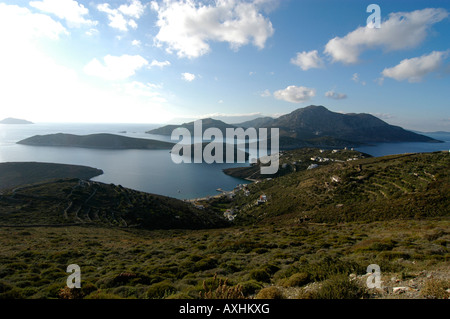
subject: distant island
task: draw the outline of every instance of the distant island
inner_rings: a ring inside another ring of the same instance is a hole
[[[88,179],[103,174],[103,170],[90,167],[78,165],[73,165],[52,163],[32,162],[8,162],[4,163],[0,163],[0,190],[29,184],[62,178],[73,178]]]
[[[0,124],[33,124],[35,123],[26,120],[13,118],[6,118],[2,120],[1,119]]]
[[[354,113],[344,114],[330,111],[323,106],[310,105],[304,108],[300,108],[288,114],[276,118],[264,117],[236,124],[229,124],[209,118],[202,120],[203,129],[214,127],[219,128],[224,134],[226,129],[240,127],[244,128],[253,127],[257,129],[262,128],[280,128],[280,149],[293,149],[301,147],[349,147],[373,143],[410,142],[442,142],[430,137],[407,130],[397,126],[391,125],[372,115],[363,113],[358,114]],[[145,132],[151,134],[170,135],[175,128],[187,128],[192,134],[194,122],[190,122],[179,125],[168,125]]]
[[[102,133],[98,134],[82,135],[77,135],[61,133],[56,134],[40,135],[36,135],[17,142],[19,144],[37,146],[68,147],[95,148],[96,149],[148,149],[155,150],[172,149],[174,143],[167,142],[149,139],[134,138],[118,135]]]

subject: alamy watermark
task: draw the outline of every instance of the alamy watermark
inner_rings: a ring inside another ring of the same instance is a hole
[[[378,29],[381,28],[381,9],[379,5],[375,4],[371,4],[367,7],[366,12],[371,13],[372,13],[367,19],[366,23],[368,28],[374,28]]]
[[[279,128],[271,128],[269,137],[267,128],[260,128],[257,130],[254,128],[226,128],[225,139],[225,144],[223,133],[219,128],[208,128],[203,133],[203,124],[201,119],[194,122],[194,133],[192,138],[191,132],[186,128],[177,128],[172,131],[171,140],[177,140],[182,139],[172,148],[171,155],[172,161],[177,164],[184,163],[192,163],[192,158],[194,163],[224,163],[225,156],[225,163],[246,163],[246,151],[251,162],[255,162],[258,158],[261,164],[271,164],[269,165],[261,165],[260,170],[261,174],[275,174],[279,168]],[[268,141],[270,141],[270,154],[268,151]],[[203,145],[205,140],[210,141],[207,145]],[[239,150],[239,142],[244,148]]]
[[[366,283],[368,288],[381,288],[381,270],[379,265],[375,264],[370,264],[367,268],[367,273],[369,273],[370,274],[367,279]]]
[[[66,272],[71,273],[68,277],[66,281],[67,287],[72,288],[81,288],[81,271],[80,267],[76,264],[69,264],[67,268]]]

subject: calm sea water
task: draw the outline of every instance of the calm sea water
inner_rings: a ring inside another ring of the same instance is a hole
[[[104,174],[92,179],[99,182],[119,184],[126,187],[146,192],[164,195],[182,199],[195,198],[218,194],[217,189],[232,190],[236,185],[248,183],[247,181],[229,176],[221,172],[224,168],[244,166],[249,164],[176,164],[171,161],[169,150],[103,150],[62,147],[44,147],[21,145],[15,143],[30,136],[57,133],[68,133],[81,135],[99,133],[109,133],[139,138],[148,138],[169,141],[171,137],[147,134],[144,132],[154,128],[158,125],[132,124],[37,124],[27,125],[0,125],[0,162],[26,161],[49,162],[68,164],[84,165],[104,170]]]
[[[145,131],[155,128],[160,125],[143,124],[57,124],[12,125],[0,125],[0,162],[26,161],[49,162],[68,164],[84,165],[102,169],[104,174],[94,178],[95,181],[118,184],[132,189],[184,199],[202,197],[217,194],[216,188],[231,190],[238,184],[247,183],[246,181],[228,176],[221,171],[225,168],[243,166],[249,164],[174,164],[171,159],[169,150],[102,150],[60,147],[43,147],[20,145],[15,143],[30,136],[57,133],[67,133],[81,135],[99,133],[110,133],[139,138],[147,138],[170,141],[170,137],[146,134]],[[374,156],[378,156],[414,152],[429,152],[450,149],[450,134],[429,134],[429,136],[445,141],[445,143],[386,143],[358,148],[358,150]]]

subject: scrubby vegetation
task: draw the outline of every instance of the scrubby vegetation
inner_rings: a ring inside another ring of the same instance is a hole
[[[421,272],[425,269],[430,273],[448,276],[450,221],[439,219],[422,220],[400,220],[366,223],[348,223],[340,225],[265,225],[206,230],[137,230],[74,226],[68,227],[0,228],[1,261],[0,272],[0,298],[109,298],[217,298],[241,296],[247,298],[323,298],[359,298],[369,296],[356,283],[348,281],[350,276],[365,276],[368,264],[379,264],[387,285],[393,276],[406,280],[422,276]],[[79,264],[82,274],[82,288],[78,294],[65,290],[67,277],[66,266],[73,263]],[[442,297],[447,288],[436,282],[430,282],[429,286],[424,287],[422,298]],[[322,283],[321,287],[314,290],[308,289],[302,294],[299,290],[316,283]],[[260,247],[267,247],[265,252],[258,251]],[[242,249],[238,248],[240,243],[244,243]]]
[[[89,299],[136,298],[140,299],[259,298],[448,298],[450,225],[449,206],[449,153],[405,155],[332,164],[322,168],[294,173],[249,186],[251,195],[238,194],[234,199],[213,200],[201,211],[188,203],[159,196],[132,191],[119,186],[75,180],[66,180],[18,189],[0,196],[0,298],[34,298]],[[76,290],[66,288],[66,266],[77,263],[81,268],[82,289]],[[370,263],[380,265],[382,277],[382,289],[369,289],[365,283],[367,267]],[[236,208],[237,217],[233,224],[223,223],[218,213],[227,208]],[[261,205],[252,204],[261,193],[266,193],[269,201]],[[339,176],[340,183],[331,181],[331,176]],[[306,214],[311,218],[301,220]]]

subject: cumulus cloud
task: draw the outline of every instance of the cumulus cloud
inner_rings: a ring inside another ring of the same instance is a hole
[[[160,47],[165,46],[167,51],[171,53],[175,52],[179,57],[196,58],[211,51],[209,42],[213,41],[229,43],[232,49],[236,50],[250,42],[260,49],[264,48],[266,41],[274,32],[271,22],[260,11],[267,1],[255,0],[251,1],[235,0],[222,0],[207,4],[197,3],[192,0],[184,0],[180,1],[167,0],[160,4],[153,0],[150,7],[159,14],[157,24],[159,31],[155,38],[155,44]]]
[[[168,66],[172,65],[171,64],[170,62],[166,60],[167,61],[160,61],[154,60],[150,63],[150,67],[152,67],[156,66],[162,68]]]
[[[29,5],[41,11],[53,14],[57,16],[58,18],[66,20],[70,27],[91,26],[95,26],[99,22],[84,18],[89,14],[89,10],[82,4],[80,4],[76,1],[72,0],[43,0],[41,1],[30,1]]]
[[[357,63],[360,55],[364,50],[370,49],[381,48],[388,51],[399,50],[415,47],[424,41],[429,32],[430,27],[448,17],[448,13],[445,9],[427,8],[427,9],[405,12],[391,13],[388,19],[381,24],[381,29],[374,28],[360,27],[343,37],[336,37],[332,39],[326,44],[324,52],[330,56],[333,62],[341,62],[347,64]]]
[[[288,86],[287,88],[280,90],[277,91],[273,94],[276,99],[283,100],[289,102],[295,103],[299,103],[307,101],[311,98],[315,96],[317,90],[301,86],[298,87],[293,85],[292,86]]]
[[[107,14],[109,21],[109,26],[113,28],[117,29],[121,31],[128,31],[128,28],[136,29],[138,26],[135,20],[139,19],[143,14],[145,10],[146,6],[142,4],[139,0],[133,0],[126,4],[121,5],[116,9],[112,9],[108,3],[105,3],[97,5],[98,10]]]
[[[94,59],[87,64],[84,68],[84,72],[89,75],[99,77],[108,80],[122,80],[130,77],[135,74],[137,70],[148,64],[148,61],[139,55],[135,55],[133,56],[129,55],[115,56],[108,55],[104,57],[104,63],[102,63],[98,60]]]
[[[325,96],[329,98],[337,100],[346,99],[347,97],[347,95],[343,93],[338,93],[333,91],[329,91],[325,93]]]
[[[386,77],[392,78],[398,81],[409,80],[407,81],[411,83],[416,82],[420,82],[424,76],[432,72],[438,71],[441,67],[444,59],[448,56],[448,51],[434,51],[429,54],[418,57],[407,59],[402,60],[399,64],[391,68],[387,68],[383,70],[382,75]]]
[[[180,74],[182,75],[182,79],[188,82],[193,82],[191,81],[195,80],[196,76],[194,74],[188,73],[187,72],[185,73]]]
[[[317,50],[307,52],[305,51],[297,53],[296,57],[291,59],[291,63],[298,66],[303,70],[307,70],[313,68],[322,68],[324,65],[323,61],[321,57],[319,57],[318,52]]]

